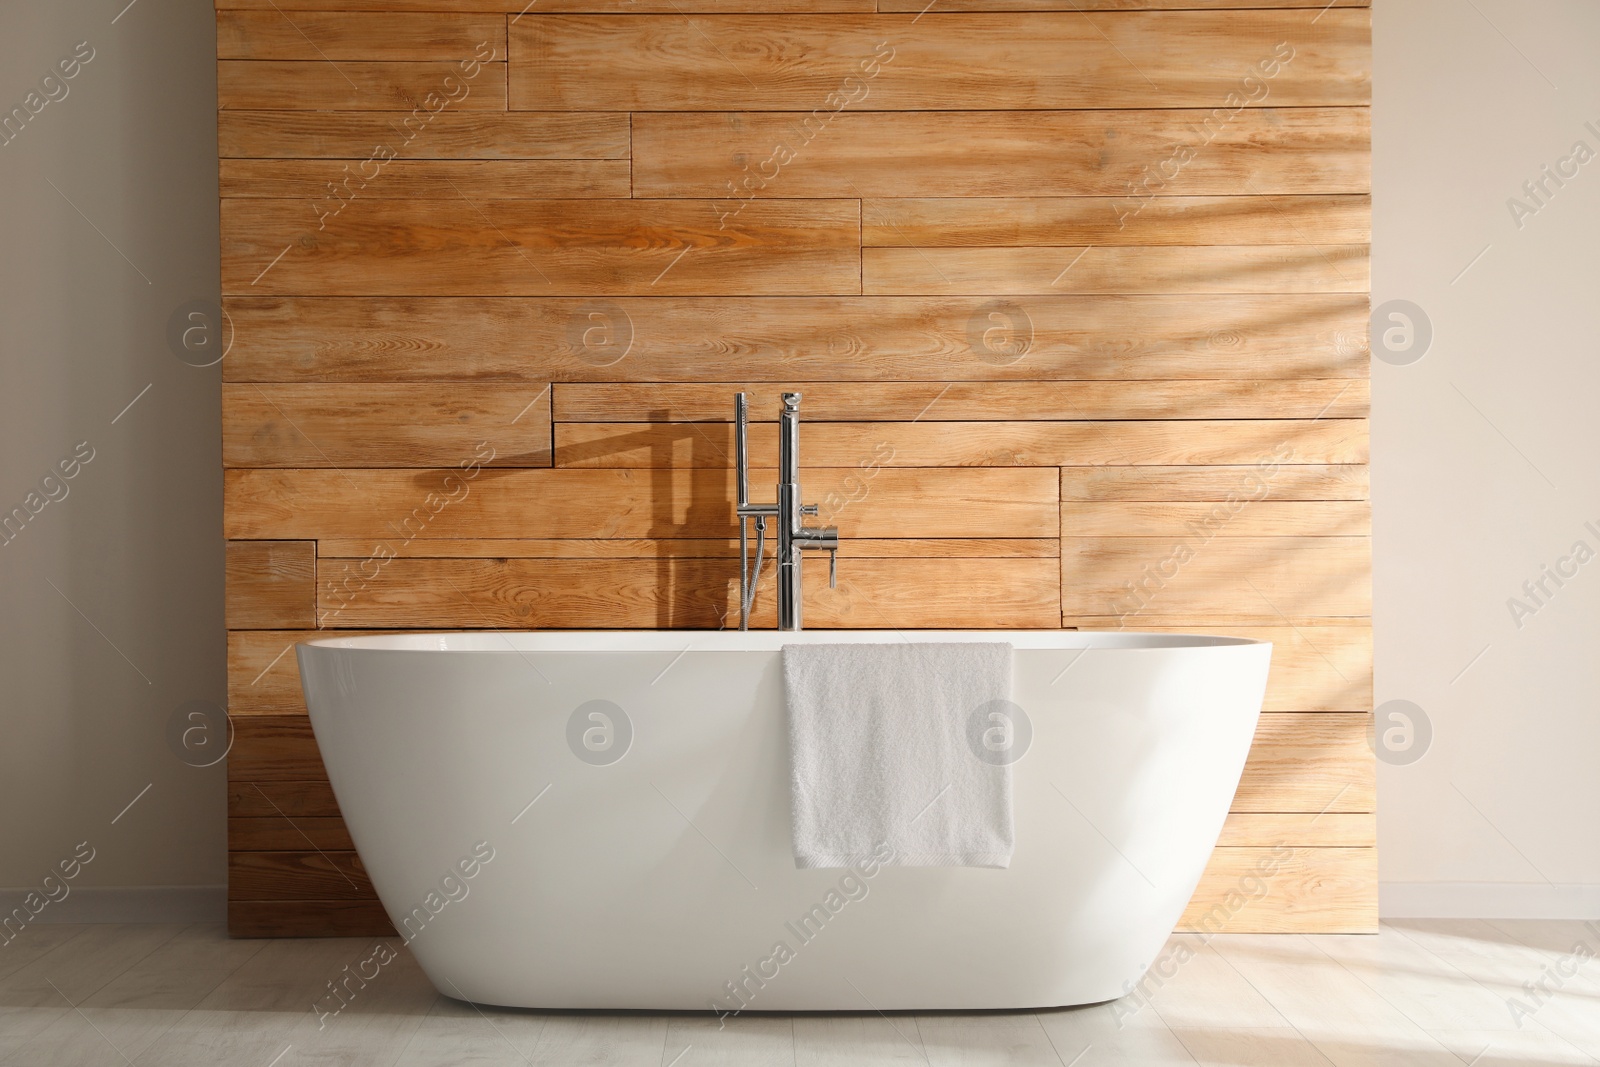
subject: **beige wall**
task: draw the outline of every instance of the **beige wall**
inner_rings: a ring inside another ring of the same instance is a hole
[[[1426,309],[1436,332],[1431,352],[1410,367],[1374,363],[1373,490],[1375,526],[1376,699],[1409,699],[1426,710],[1435,731],[1430,751],[1413,765],[1380,766],[1380,867],[1386,913],[1600,914],[1600,563],[1588,564],[1518,628],[1506,602],[1581,539],[1600,552],[1600,539],[1583,524],[1600,518],[1596,313],[1600,306],[1600,158],[1584,167],[1519,229],[1506,202],[1581,140],[1600,153],[1600,86],[1600,7],[1591,3],[1500,0],[1381,0],[1375,7],[1374,134],[1374,306],[1402,297]]]
[[[187,301],[218,296],[213,15],[207,0],[142,0],[116,19],[121,3],[17,1],[0,6],[0,107],[24,106],[41,78],[85,41],[94,54],[0,153],[4,246],[0,274],[0,510],[20,506],[57,463],[86,441],[94,456],[0,553],[0,887],[31,887],[86,839],[96,854],[74,883],[80,887],[218,885],[224,881],[224,771],[186,767],[165,742],[168,718],[183,701],[224,699],[218,369],[194,369],[170,352],[165,336],[169,313]],[[90,892],[43,913],[58,918],[96,896]],[[149,784],[150,790],[113,825],[111,820]]]

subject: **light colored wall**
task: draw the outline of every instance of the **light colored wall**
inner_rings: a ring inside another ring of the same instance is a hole
[[[95,456],[0,554],[0,887],[31,887],[86,839],[96,855],[75,881],[79,887],[218,885],[224,881],[224,769],[186,767],[165,741],[168,718],[185,700],[224,700],[218,368],[193,369],[168,350],[166,321],[179,304],[218,296],[214,22],[206,0],[141,0],[120,14],[122,2],[31,2],[0,5],[0,107],[16,106],[81,41],[93,49],[93,57],[0,153],[4,251],[0,263],[0,509],[22,504],[44,475],[85,440]],[[150,790],[113,825],[112,819],[149,784]]]
[[[1424,307],[1436,331],[1430,352],[1413,366],[1374,365],[1373,467],[1377,700],[1410,699],[1425,710],[1435,730],[1430,750],[1415,764],[1380,766],[1380,866],[1386,914],[1600,915],[1600,563],[1586,565],[1518,629],[1506,602],[1580,540],[1600,553],[1600,487],[1600,363],[1595,329],[1600,315],[1600,157],[1588,164],[1519,228],[1506,202],[1581,140],[1600,154],[1600,7],[1582,0],[1381,0],[1375,5],[1374,132],[1374,307],[1401,297]]]

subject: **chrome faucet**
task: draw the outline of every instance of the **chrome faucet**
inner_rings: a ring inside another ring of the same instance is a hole
[[[839,541],[836,527],[807,527],[802,519],[819,514],[819,506],[803,504],[799,485],[799,393],[783,393],[779,421],[779,477],[775,504],[753,504],[749,502],[747,440],[747,396],[740,392],[735,401],[737,484],[737,516],[739,520],[741,559],[740,630],[747,630],[764,556],[767,519],[777,519],[777,609],[779,630],[796,631],[802,630],[802,558],[805,550],[827,550],[830,554],[829,587],[837,589],[837,552]],[[755,568],[750,566],[748,528],[750,519],[756,524]]]

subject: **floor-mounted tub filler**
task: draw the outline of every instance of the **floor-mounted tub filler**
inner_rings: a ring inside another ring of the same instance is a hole
[[[320,638],[297,650],[311,720],[338,802],[368,874],[395,926],[441,993],[481,1003],[546,1008],[777,1010],[1012,1009],[1100,1002],[1122,996],[1158,954],[1196,888],[1240,778],[1263,698],[1271,645],[1222,637],[1062,631],[884,632],[713,632],[476,633]],[[1015,852],[1007,869],[859,866],[855,869],[797,869],[790,841],[790,795],[781,654],[784,643],[1008,640],[1013,646]]]

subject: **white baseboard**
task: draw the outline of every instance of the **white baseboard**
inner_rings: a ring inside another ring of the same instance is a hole
[[[1554,885],[1546,883],[1386,882],[1379,885],[1379,910],[1381,918],[1492,918],[1515,919],[1600,919],[1600,885]]]
[[[59,902],[48,902],[30,921],[36,923],[171,923],[226,920],[226,886],[154,886],[150,887],[72,887],[68,896]],[[28,893],[38,890],[0,888],[0,916],[10,916],[14,909],[21,908]]]

